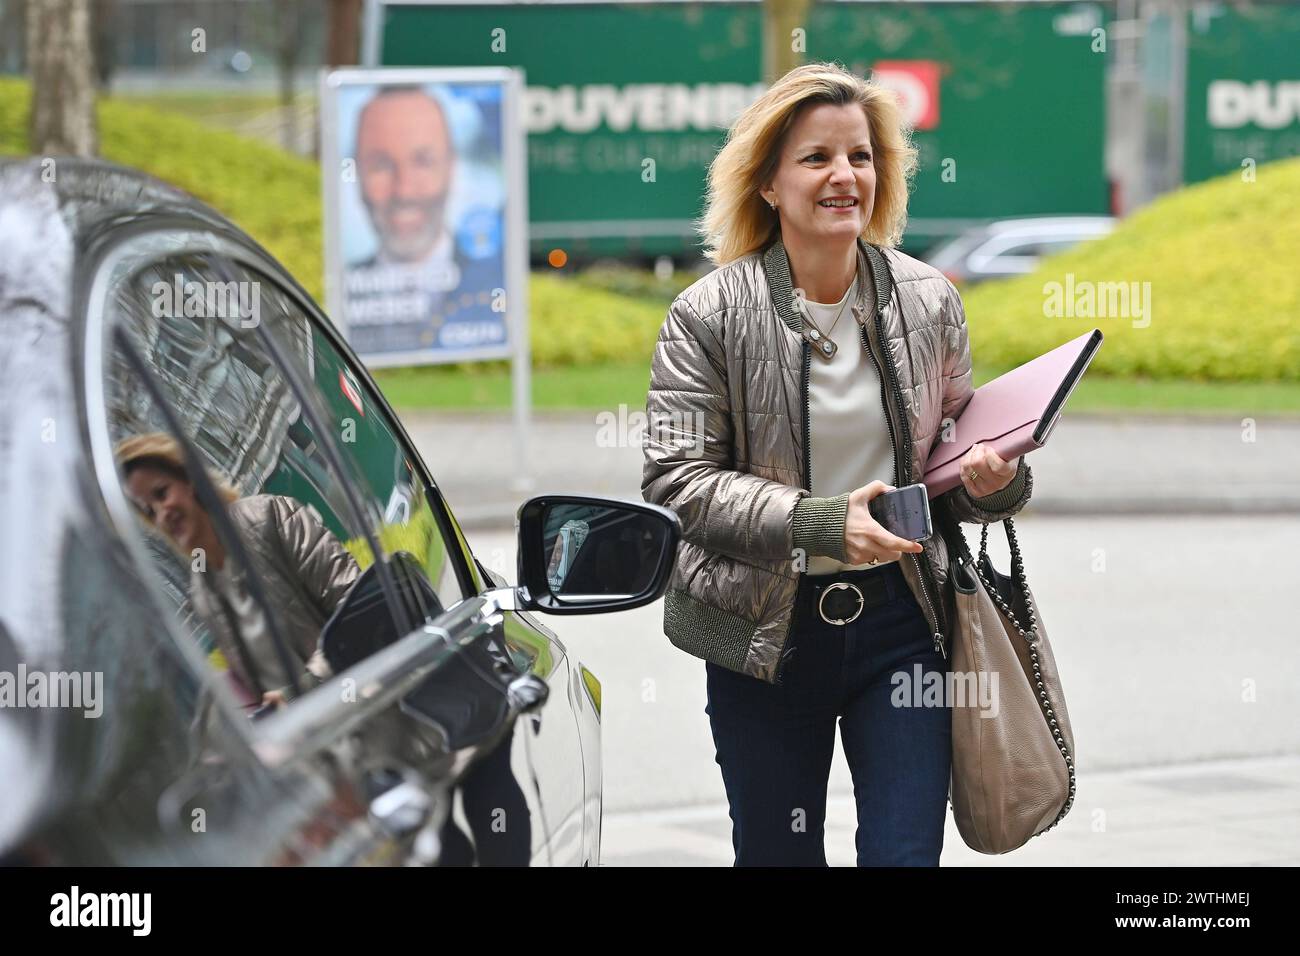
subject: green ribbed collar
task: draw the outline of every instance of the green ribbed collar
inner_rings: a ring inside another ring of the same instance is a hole
[[[803,330],[802,318],[792,305],[793,289],[788,257],[782,241],[778,237],[762,255],[769,289],[778,313],[787,326],[796,334],[801,335]],[[871,276],[876,292],[877,312],[883,312],[890,298],[892,290],[892,281],[884,255],[874,246],[859,237],[857,241],[858,251],[858,296],[855,306],[862,307],[866,287],[866,270],[870,269]]]

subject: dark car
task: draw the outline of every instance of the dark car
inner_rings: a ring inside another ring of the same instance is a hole
[[[560,495],[530,499],[518,511],[519,587],[511,587],[477,562],[425,464],[361,363],[301,287],[251,238],[193,198],[130,170],[77,160],[0,161],[0,364],[4,385],[0,423],[0,775],[0,862],[100,864],[598,864],[601,820],[600,683],[530,611],[567,615],[637,607],[662,595],[681,533],[672,512],[642,503]]]

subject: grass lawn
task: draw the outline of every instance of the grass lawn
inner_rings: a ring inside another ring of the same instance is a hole
[[[385,396],[399,411],[437,409],[507,410],[511,405],[512,383],[509,369],[497,367],[470,369],[427,367],[375,370],[374,376]],[[534,407],[541,409],[617,409],[620,403],[643,410],[649,382],[649,367],[641,363],[592,367],[567,367],[532,371],[532,391]]]
[[[146,93],[124,92],[114,94],[115,98],[134,105],[146,107],[162,112],[180,114],[211,125],[226,126],[277,110],[282,106],[277,93],[258,93],[181,91],[177,92],[152,92]],[[294,103],[301,105],[313,104],[316,99],[316,92],[314,88],[309,90],[299,89],[295,92]]]
[[[1251,383],[1113,379],[1086,376],[1069,400],[1066,411],[1139,411],[1159,413],[1300,414],[1300,383]],[[509,369],[497,366],[474,369],[429,367],[377,370],[374,376],[390,402],[400,410],[506,410],[510,407],[511,383]],[[533,371],[532,382],[534,409],[616,410],[621,403],[634,410],[643,408],[649,380],[648,364],[632,363]],[[976,368],[976,383],[982,383],[992,377]]]

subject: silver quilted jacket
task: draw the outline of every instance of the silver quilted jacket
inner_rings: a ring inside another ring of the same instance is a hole
[[[353,556],[303,503],[286,496],[260,494],[238,499],[228,506],[228,514],[246,549],[252,567],[235,573],[240,583],[248,572],[255,574],[292,650],[303,667],[298,680],[304,691],[330,676],[329,666],[318,646],[322,628],[362,572]],[[204,572],[191,571],[190,595],[196,614],[210,626],[215,641],[232,669],[248,688],[277,689],[292,697],[282,685],[285,675],[268,632],[260,634],[256,640],[244,640],[242,649],[223,608],[221,598]],[[248,672],[251,664],[257,675]]]
[[[769,682],[779,681],[800,576],[806,555],[825,554],[845,561],[843,540],[847,493],[829,499],[810,496],[808,379],[811,354],[793,298],[788,258],[779,239],[767,248],[719,267],[684,290],[672,303],[655,346],[648,396],[642,491],[645,500],[674,510],[684,532],[665,604],[664,631],[673,644],[698,657]],[[882,393],[895,451],[896,488],[916,482],[946,419],[958,418],[973,393],[969,345],[963,307],[957,291],[939,271],[895,250],[878,248],[859,240],[859,299],[852,308],[881,376]],[[954,522],[989,523],[1018,513],[1032,493],[1032,476],[1022,456],[1017,474],[1004,490],[976,499],[960,485],[930,503],[937,531],[919,555],[904,554],[899,566],[942,649],[952,609],[944,528],[956,530]]]

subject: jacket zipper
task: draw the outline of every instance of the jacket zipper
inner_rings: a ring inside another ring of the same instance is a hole
[[[858,321],[860,336],[882,382],[881,401],[895,463],[896,480],[899,488],[911,483],[910,434],[905,418],[905,409],[901,392],[892,364],[886,356],[885,364],[888,368],[888,377],[871,346],[865,323]],[[803,362],[802,385],[804,404],[804,486],[811,494],[811,419],[810,378],[811,348],[805,338],[802,349]],[[930,597],[923,568],[918,557],[910,552],[908,556],[912,559],[926,604],[936,624],[936,629],[933,634],[935,651],[947,659],[940,615]],[[891,388],[902,419],[900,423],[910,451],[905,462],[899,456],[894,424],[885,395],[886,381]],[[877,307],[874,318],[878,336],[883,343],[884,337],[883,320]],[[776,670],[776,683],[780,684],[786,661],[784,648]]]
[[[804,486],[811,494],[811,454],[810,421],[811,415],[810,386],[811,347],[805,339],[802,346],[803,366],[801,381],[804,401],[804,422],[803,439],[804,449],[803,470]],[[784,646],[778,662],[775,683],[780,684],[787,657]],[[787,633],[787,644],[789,640],[789,633]]]
[[[804,405],[804,487],[811,493],[811,450],[810,427],[811,408],[810,395],[810,380],[811,348],[807,341],[803,342],[803,372],[802,377]]]
[[[883,364],[888,366],[889,377],[872,349],[865,322],[859,321],[860,334],[866,349],[876,367],[882,383],[881,400],[895,461],[896,479],[899,488],[911,483],[910,436],[905,419],[905,409],[900,388],[893,373],[893,367],[887,356]],[[925,580],[925,574],[917,555],[909,552],[908,557],[912,559],[920,583],[923,596],[934,620],[936,628],[933,634],[935,651],[946,659],[946,652],[938,612],[931,600]],[[906,462],[899,456],[893,421],[885,395],[886,381],[892,389],[902,420],[900,424],[909,451]],[[875,326],[882,344],[884,340],[883,320],[877,307],[875,311]]]

